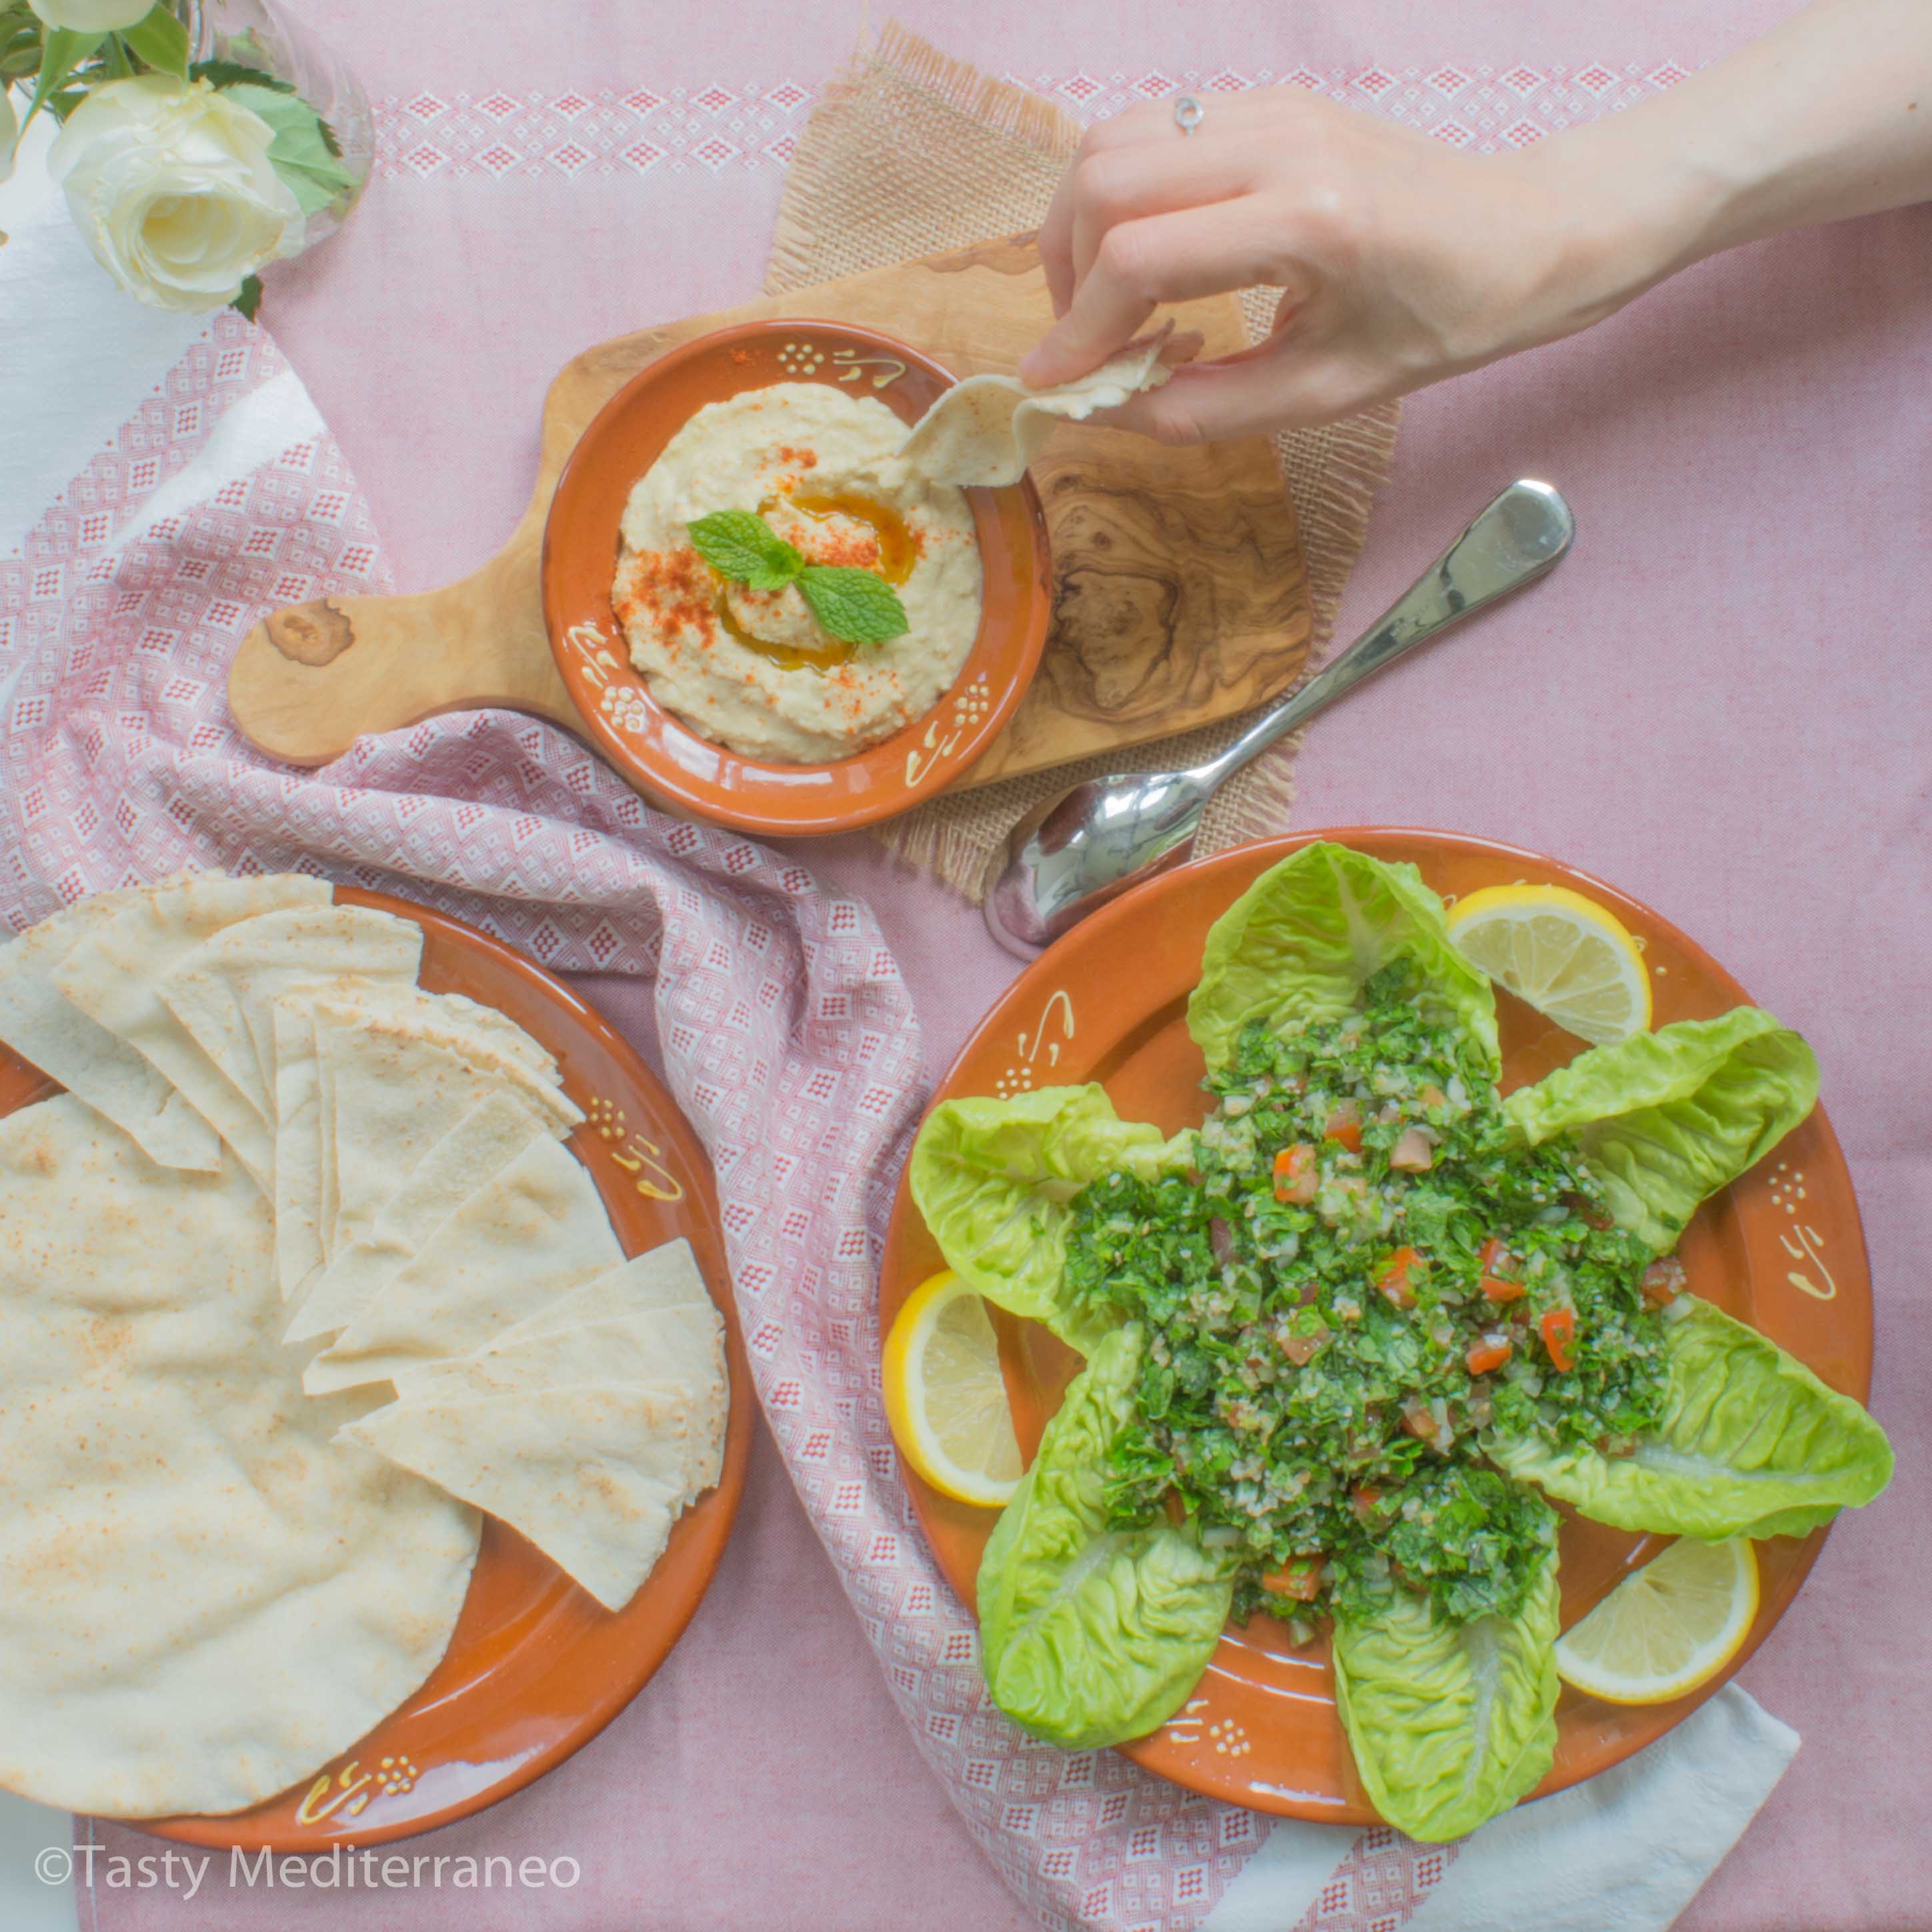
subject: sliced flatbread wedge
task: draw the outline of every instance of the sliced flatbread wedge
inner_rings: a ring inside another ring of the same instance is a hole
[[[716,1483],[721,1471],[727,1404],[722,1323],[708,1300],[704,1306],[656,1310],[584,1327],[552,1330],[502,1348],[491,1348],[416,1370],[399,1371],[394,1379],[399,1396],[407,1402],[444,1402],[512,1397],[551,1388],[608,1384],[645,1390],[675,1406],[684,1418],[688,1477],[694,1491]]]
[[[212,1173],[220,1166],[220,1138],[155,1065],[134,1047],[85,1014],[60,992],[51,976],[85,935],[106,925],[139,889],[104,894],[50,916],[0,950],[0,1040],[128,1134],[152,1160],[164,1166]],[[184,874],[164,884],[182,884]]]
[[[493,1049],[442,1042],[406,1018],[370,1017],[360,1005],[322,1000],[314,1009],[322,1154],[320,1226],[324,1251],[331,1262],[370,1228],[401,1181],[454,1121],[495,1091],[512,1090],[536,1110],[542,1108],[554,1135],[567,1133],[578,1112],[560,1091]]]
[[[368,1231],[349,1241],[322,1270],[297,1308],[284,1337],[290,1342],[338,1332],[381,1295],[389,1282],[423,1250],[465,1199],[485,1186],[535,1141],[554,1132],[554,1123],[520,1092],[507,1088],[483,1097],[426,1151],[376,1214]]]
[[[326,882],[293,874],[244,879],[202,876],[137,892],[102,923],[88,930],[50,976],[60,992],[88,1017],[142,1054],[226,1142],[264,1192],[272,1192],[273,1142],[268,1128],[159,996],[158,985],[174,968],[217,932],[263,912],[328,903],[332,890]]]
[[[1172,373],[1162,356],[1170,350],[1174,326],[1170,322],[1156,334],[1130,344],[1093,372],[1067,382],[1042,389],[1031,389],[1013,376],[991,374],[968,377],[944,392],[913,428],[898,454],[899,462],[922,477],[962,487],[1000,487],[1017,483],[1062,420],[1085,418],[1096,411],[1118,406],[1139,392],[1164,385]]]
[[[497,1010],[462,996],[388,981],[345,992],[335,1003],[352,1007],[366,1017],[417,1032],[434,1042],[470,1054],[486,1064],[502,1064],[514,1080],[533,1082],[546,1090],[537,1096],[574,1126],[582,1115],[560,1091],[562,1076],[553,1056],[518,1023]]]
[[[176,1017],[266,1123],[276,1120],[273,1003],[284,994],[329,982],[398,982],[414,988],[422,950],[422,928],[414,922],[373,908],[331,904],[267,913],[224,928],[176,966],[159,986],[161,996]]]
[[[394,1402],[348,1426],[343,1435],[498,1517],[527,1538],[610,1610],[628,1603],[662,1553],[675,1520],[693,1497],[679,1406],[644,1390],[609,1385],[537,1390],[483,1402]]]
[[[392,1378],[400,1370],[471,1352],[550,1299],[616,1267],[623,1258],[602,1201],[586,1171],[561,1144],[546,1137],[535,1142],[460,1206],[439,1229],[431,1244],[392,1279],[380,1300],[363,1310],[305,1371],[303,1385],[314,1394]]]
[[[628,1259],[621,1266],[556,1297],[495,1336],[491,1346],[500,1348],[555,1330],[593,1325],[655,1309],[712,1304],[688,1240],[681,1238]]]

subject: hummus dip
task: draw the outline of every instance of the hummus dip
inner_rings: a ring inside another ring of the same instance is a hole
[[[882,401],[821,384],[785,382],[704,406],[681,428],[632,490],[623,517],[613,602],[637,667],[655,699],[706,739],[754,759],[799,764],[835,760],[882,741],[929,710],[958,676],[980,629],[982,578],[970,509],[962,490],[915,474],[897,458],[908,428]],[[820,628],[796,585],[760,592],[720,578],[689,542],[688,524],[722,509],[754,512],[813,563],[872,568],[896,587],[910,628],[886,642],[855,646]]]

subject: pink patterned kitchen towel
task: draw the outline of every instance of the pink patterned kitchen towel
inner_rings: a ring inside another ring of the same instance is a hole
[[[1107,1751],[1068,1754],[1025,1738],[987,1704],[971,1621],[938,1574],[909,1509],[878,1392],[875,1269],[892,1189],[922,1102],[917,1020],[869,910],[748,840],[656,814],[573,740],[550,727],[502,713],[449,716],[374,740],[320,772],[278,768],[242,742],[226,718],[224,679],[236,644],[266,608],[320,595],[388,588],[364,500],[301,386],[266,334],[224,315],[197,339],[0,565],[0,919],[16,928],[88,894],[199,861],[242,871],[296,868],[405,893],[478,920],[551,967],[651,975],[668,1082],[715,1159],[736,1293],[759,1396],[800,1496],[835,1562],[922,1750],[997,1868],[1047,1926],[1286,1932],[1292,1927],[1454,1932],[1483,1923],[1498,1887],[1554,1864],[1576,1875],[1578,1912],[1594,1912],[1620,1879],[1631,1833],[1680,1834],[1671,1886],[1616,1922],[1665,1924],[1748,1822],[1796,1742],[1736,1692],[1676,1735],[1682,1774],[1662,1763],[1497,1822],[1460,1854],[1480,1880],[1456,1892],[1457,1850],[1273,1820],[1180,1791]],[[166,1892],[92,1891],[83,1923],[119,1928],[280,1924],[286,1901],[218,1888],[192,1905]],[[622,1840],[598,1847],[605,1880],[571,1922],[628,1932]],[[393,1897],[330,1904],[332,1925],[406,1922],[436,1923],[437,1900]],[[1709,1792],[1712,1753],[1746,1768],[1698,1816],[1684,1784]],[[136,1854],[153,1841],[82,1820],[82,1841]]]

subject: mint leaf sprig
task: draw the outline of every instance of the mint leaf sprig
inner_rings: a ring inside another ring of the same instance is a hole
[[[858,645],[878,644],[907,633],[910,627],[903,605],[894,588],[875,572],[860,567],[826,566],[810,562],[754,512],[725,510],[704,515],[688,524],[689,538],[699,554],[720,576],[755,591],[776,591],[795,583],[817,623],[832,638]]]

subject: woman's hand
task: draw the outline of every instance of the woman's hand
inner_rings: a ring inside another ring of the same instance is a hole
[[[1667,242],[1618,246],[1613,225],[1588,195],[1567,195],[1528,155],[1475,158],[1291,86],[1210,99],[1198,133],[1184,137],[1166,102],[1136,108],[1091,130],[1059,188],[1040,241],[1059,323],[1019,365],[1023,380],[1042,386],[1085,373],[1132,338],[1158,305],[1262,284],[1281,290],[1274,334],[1245,354],[1187,368],[1109,419],[1178,442],[1225,438],[1330,419],[1588,325],[1645,286]]]
[[[1762,235],[1932,197],[1932,8],[1922,0],[1819,0],[1786,26],[1648,104],[1503,156],[1474,157],[1289,86],[1208,98],[1197,131],[1183,136],[1170,101],[1137,107],[1091,130],[1058,189],[1040,240],[1059,322],[1018,365],[1023,380],[1040,386],[1084,374],[1127,343],[1160,304],[1264,284],[1281,290],[1274,334],[1255,350],[1180,371],[1108,418],[1174,442],[1215,440],[1324,422],[1589,326],[1690,261]]]

